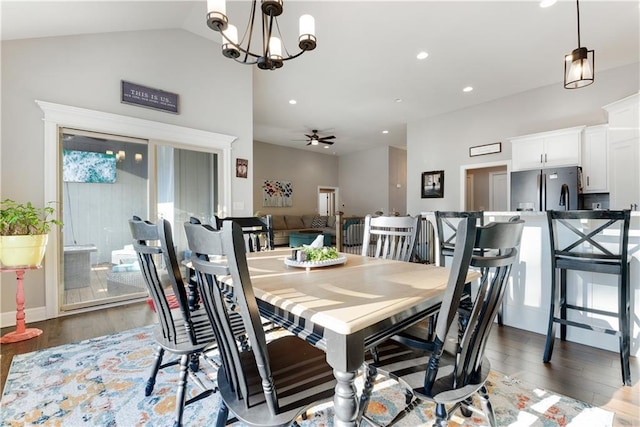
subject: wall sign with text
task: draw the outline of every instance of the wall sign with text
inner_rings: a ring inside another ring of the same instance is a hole
[[[496,143],[488,144],[478,146],[474,146],[469,148],[469,156],[471,157],[490,154],[499,153],[501,152],[501,142]]]
[[[127,104],[135,105],[167,112],[178,114],[178,94],[156,89],[125,81],[121,81],[121,102]]]

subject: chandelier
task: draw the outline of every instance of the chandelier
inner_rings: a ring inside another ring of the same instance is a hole
[[[578,48],[574,49],[571,54],[565,56],[564,88],[569,89],[573,89],[588,86],[594,82],[594,64],[595,54],[594,50],[589,50],[585,47],[581,47],[580,40],[580,27],[579,4],[579,0],[576,0],[577,8],[577,20]]]
[[[228,23],[225,0],[208,0],[207,26],[213,30],[220,32],[222,36],[222,52],[224,56],[235,60],[240,63],[252,65],[256,63],[259,69],[272,70],[282,67],[284,61],[296,58],[306,51],[314,50],[316,46],[315,27],[314,18],[310,15],[302,15],[299,20],[299,32],[298,45],[300,51],[291,55],[283,44],[277,17],[283,13],[283,0],[261,0],[260,11],[262,16],[256,19],[257,9],[257,0],[253,0],[249,19],[242,40],[238,41],[238,28]],[[261,50],[252,51],[253,34],[257,21],[261,21],[262,43]]]

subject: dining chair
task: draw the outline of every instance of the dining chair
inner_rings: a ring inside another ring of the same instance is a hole
[[[556,324],[560,324],[560,339],[565,340],[568,326],[597,331],[618,337],[623,385],[632,386],[629,362],[630,352],[630,302],[632,298],[629,279],[630,261],[628,251],[631,210],[594,210],[592,211],[547,211],[551,248],[551,293],[548,329],[543,360],[546,364],[551,360],[556,334]],[[605,310],[593,306],[597,301],[590,299],[588,305],[581,295],[588,292],[589,283],[567,281],[567,270],[600,273],[617,276],[617,311]],[[616,318],[619,325],[618,329],[601,325],[586,317],[584,313],[589,313]],[[568,316],[568,310],[572,310],[577,316]]]
[[[185,229],[204,306],[211,320],[219,347],[221,364],[216,377],[222,400],[217,417],[216,426],[225,426],[230,411],[239,420],[249,425],[272,426],[289,425],[310,406],[332,398],[336,383],[332,369],[327,363],[325,352],[292,335],[285,335],[267,342],[261,321],[257,302],[253,289],[247,263],[242,228],[235,221],[225,221],[221,231],[207,225],[185,223]],[[251,350],[240,353],[234,342],[225,306],[225,288],[233,286],[233,292],[248,335]]]
[[[199,370],[200,358],[206,349],[215,345],[215,335],[210,321],[204,308],[194,309],[190,302],[177,260],[170,223],[164,219],[155,224],[135,216],[129,222],[130,228],[143,278],[153,302],[158,321],[153,333],[157,347],[150,375],[145,387],[145,396],[151,396],[159,370],[171,366],[180,365],[179,381],[176,396],[176,409],[175,426],[181,425],[184,406],[211,395],[217,389],[205,387],[195,373]],[[246,348],[245,332],[240,316],[236,313],[230,313],[233,333],[242,348]],[[187,377],[201,390],[199,394],[187,400]],[[157,267],[157,262],[163,262],[166,268],[169,284],[163,281]],[[180,356],[163,364],[165,352]],[[172,309],[168,299],[170,295],[178,304],[178,309]],[[211,362],[209,358],[203,357],[207,362]]]
[[[479,395],[483,411],[490,425],[497,426],[485,384],[490,370],[490,362],[484,355],[485,346],[510,275],[511,267],[516,258],[525,221],[491,223],[485,226],[477,226],[475,218],[469,217],[460,221],[455,242],[454,254],[448,284],[437,319],[432,351],[417,349],[393,340],[389,340],[379,345],[377,359],[367,361],[369,372],[395,379],[406,389],[408,405],[387,426],[396,423],[423,401],[430,401],[436,404],[434,426],[444,426],[455,411],[460,408],[465,416],[471,416],[472,398],[475,393]],[[479,286],[470,309],[468,322],[464,330],[450,331],[454,320],[459,313],[460,298],[464,290],[467,273],[471,265],[482,269]],[[372,387],[370,374],[366,380],[361,402],[361,414],[367,421],[366,411]],[[493,253],[481,257],[472,255],[477,250],[493,250]]]
[[[232,217],[220,218],[215,215],[217,229],[221,229],[224,221],[230,220],[239,224],[243,231],[245,242],[247,252],[257,252],[265,249],[270,250],[274,249],[274,236],[272,215],[267,215],[263,217]]]
[[[362,249],[362,256],[369,256],[377,258],[389,259],[401,261],[410,261],[414,253],[417,236],[420,230],[420,216],[412,217],[381,216],[373,217],[370,214],[365,216],[364,225],[364,231]]]
[[[435,211],[437,236],[439,244],[439,259],[438,266],[446,266],[445,257],[452,257],[454,252],[454,245],[456,238],[458,225],[462,218],[472,218],[476,219],[478,227],[484,224],[484,211]]]

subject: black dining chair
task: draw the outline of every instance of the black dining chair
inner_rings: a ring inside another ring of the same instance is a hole
[[[480,226],[484,225],[484,211],[436,211],[435,214],[437,235],[438,239],[439,261],[438,266],[446,266],[446,257],[452,257],[454,253],[454,249],[458,226],[461,220],[465,218],[474,218],[476,221],[476,225]]]
[[[367,371],[398,380],[407,392],[409,404],[388,425],[396,423],[424,400],[436,403],[436,420],[433,426],[445,426],[452,414],[461,407],[464,416],[469,416],[472,405],[472,396],[477,393],[490,426],[497,426],[485,384],[490,370],[490,362],[484,355],[484,350],[510,275],[511,267],[516,258],[525,221],[493,223],[479,227],[472,217],[462,219],[458,228],[448,286],[438,314],[432,351],[419,349],[391,339],[378,346],[377,360],[367,360]],[[482,269],[478,289],[471,305],[466,326],[456,334],[450,334],[450,329],[459,310],[460,301],[465,287],[467,273],[471,265]],[[361,412],[365,420],[371,385],[365,383],[361,406]],[[479,250],[492,252],[482,256],[473,256]]]
[[[630,260],[628,252],[630,219],[631,214],[630,210],[595,210],[591,211],[548,211],[547,215],[550,235],[551,251],[551,293],[548,328],[543,360],[546,364],[551,360],[556,334],[556,324],[561,324],[560,337],[562,341],[566,340],[567,326],[591,330],[617,336],[619,341],[622,380],[624,385],[632,386],[629,362],[630,352],[630,299],[629,264]],[[603,310],[571,298],[571,289],[575,282],[567,281],[567,270],[608,274],[617,276],[617,292],[618,306],[617,311]],[[617,318],[619,325],[619,329],[598,325],[586,318],[583,313],[591,313]],[[568,316],[568,310],[583,314],[582,319]]]
[[[185,229],[204,306],[214,327],[222,365],[218,371],[217,380],[222,399],[217,418],[216,426],[225,426],[230,411],[239,420],[251,426],[282,426],[290,424],[310,406],[332,398],[336,383],[332,368],[327,364],[324,352],[301,339],[289,334],[267,342],[265,336],[248,268],[242,227],[234,221],[225,221],[221,231],[207,225],[185,223]],[[234,341],[229,318],[225,309],[226,291],[232,285],[237,306],[247,332],[251,350],[241,353]]]
[[[243,231],[245,242],[247,252],[257,252],[264,249],[269,250],[274,249],[274,236],[272,215],[266,215],[262,217],[232,217],[220,218],[216,216],[216,228],[221,229],[224,221],[233,221],[239,224]]]
[[[155,385],[157,375],[160,369],[179,364],[180,368],[176,397],[176,407],[175,426],[181,425],[184,406],[206,397],[215,392],[214,388],[207,388],[195,374],[199,369],[199,359],[205,349],[213,345],[215,341],[213,329],[205,310],[201,309],[192,311],[189,307],[186,289],[178,264],[173,243],[171,224],[166,220],[161,220],[157,225],[135,216],[129,222],[135,249],[147,289],[153,301],[158,321],[153,333],[157,347],[151,372],[145,387],[145,396],[150,396]],[[203,391],[199,394],[187,400],[187,377]],[[163,282],[156,266],[162,260],[166,267],[169,283]],[[178,303],[178,309],[172,309],[168,299],[169,294],[174,295]],[[165,351],[180,357],[163,364]],[[242,326],[236,321],[236,330]]]

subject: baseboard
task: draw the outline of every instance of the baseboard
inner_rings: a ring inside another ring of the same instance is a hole
[[[46,312],[46,307],[42,306],[43,307],[30,308],[25,310],[25,320],[28,326],[32,322],[42,321],[47,319]],[[0,327],[4,328],[16,325],[16,312],[14,311],[12,312],[4,312],[0,314]]]

